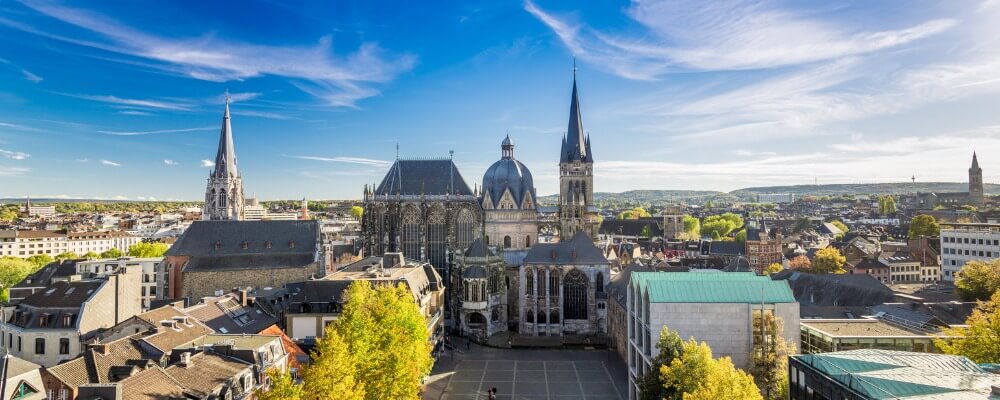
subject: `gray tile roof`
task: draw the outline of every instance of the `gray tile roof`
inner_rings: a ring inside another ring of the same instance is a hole
[[[609,263],[600,249],[595,246],[591,240],[584,232],[580,231],[575,234],[569,241],[553,243],[541,243],[537,244],[529,250],[524,260],[524,264],[555,264],[564,265],[605,264]]]
[[[465,182],[457,168],[451,159],[397,159],[375,191],[375,195],[397,195],[446,195],[473,195],[472,191]]]
[[[168,251],[167,256],[194,256],[265,255],[315,253],[320,230],[317,221],[195,221]],[[246,242],[246,248],[242,247]]]

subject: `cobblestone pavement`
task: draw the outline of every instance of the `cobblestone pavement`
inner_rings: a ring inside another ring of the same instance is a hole
[[[627,379],[625,367],[618,357],[605,350],[512,349],[497,349],[471,345],[468,350],[460,343],[458,350],[449,350],[440,356],[431,375],[426,381],[422,398],[440,400],[470,400],[487,399],[487,389],[497,387],[497,400],[525,400],[529,399],[550,400],[582,399],[587,400],[621,400],[626,398],[625,394]]]

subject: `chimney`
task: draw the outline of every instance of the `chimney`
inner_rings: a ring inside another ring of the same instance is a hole
[[[248,304],[248,298],[247,289],[243,288],[239,290],[239,298],[240,304],[245,308]]]
[[[179,364],[180,365],[185,368],[189,368],[193,365],[191,359],[191,353],[189,352],[185,352],[181,354]]]

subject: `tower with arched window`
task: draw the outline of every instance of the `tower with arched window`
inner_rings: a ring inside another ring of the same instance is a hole
[[[480,238],[475,240],[466,251],[455,256],[455,274],[461,277],[461,286],[453,291],[458,307],[458,325],[463,335],[478,340],[483,340],[496,333],[506,331],[508,326],[507,285],[508,281],[501,249],[490,247]]]
[[[238,170],[231,125],[228,95],[227,95],[225,108],[217,153],[214,166],[208,180],[202,216],[203,220],[244,220],[244,213],[245,201],[241,175]]]

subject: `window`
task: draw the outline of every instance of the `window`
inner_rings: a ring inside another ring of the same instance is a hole
[[[563,307],[565,319],[587,319],[588,291],[589,282],[585,274],[578,269],[574,269],[565,276],[564,281],[564,298]]]
[[[596,292],[601,293],[605,292],[604,291],[604,279],[602,271],[598,271],[596,277],[595,284],[596,288]]]
[[[526,314],[526,322],[530,323],[534,323],[534,316],[533,311],[529,310],[528,310]]]
[[[533,293],[534,282],[533,269],[525,269],[525,295],[532,295]]]
[[[59,354],[64,355],[69,354],[69,339],[67,338],[60,338],[59,343]]]
[[[427,230],[427,251],[428,261],[435,266],[444,266],[447,262],[446,258],[447,246],[446,234],[447,230],[445,210],[439,206],[435,206],[430,213],[428,217]]]
[[[406,258],[415,259],[421,259],[420,248],[420,242],[421,220],[418,209],[414,206],[410,205],[405,209],[403,217],[403,239],[402,237],[403,246],[402,250]]]
[[[41,355],[45,354],[45,339],[43,338],[36,338],[35,341],[35,354]]]
[[[558,297],[558,290],[560,282],[559,270],[550,270],[549,284],[550,296]]]
[[[532,236],[528,235],[526,236],[525,237],[525,247],[530,247],[531,245],[531,237]]]
[[[503,240],[503,245],[505,249],[507,249],[511,248],[512,241],[510,236],[505,236]]]

